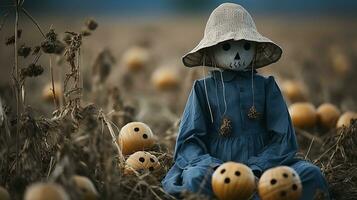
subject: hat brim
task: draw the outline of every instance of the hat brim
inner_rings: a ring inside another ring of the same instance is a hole
[[[199,44],[191,51],[182,57],[183,64],[187,67],[205,66],[209,66],[213,67],[213,64],[209,56],[205,56],[205,61],[203,58],[205,53],[207,49],[225,41],[234,40],[234,41],[245,40],[255,42],[257,43],[257,49],[255,61],[254,68],[260,68],[276,62],[281,58],[282,52],[282,48],[273,42],[269,39],[263,36],[256,32],[253,37],[248,37],[245,35],[232,36],[232,34],[226,34],[226,37],[222,37],[219,40],[203,38]]]

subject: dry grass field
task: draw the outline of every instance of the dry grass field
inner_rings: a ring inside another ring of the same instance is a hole
[[[195,46],[201,40],[206,19],[202,18],[174,18],[142,21],[131,19],[97,18],[98,28],[89,36],[83,37],[79,55],[75,52],[74,65],[77,69],[78,80],[68,82],[68,91],[72,88],[75,94],[68,93],[64,96],[61,89],[55,90],[59,96],[54,102],[50,87],[44,89],[47,84],[51,84],[51,67],[53,71],[53,80],[63,89],[66,77],[72,68],[71,63],[63,53],[58,55],[43,53],[38,62],[44,70],[40,76],[26,78],[22,93],[25,101],[20,106],[20,118],[16,117],[16,103],[11,76],[14,64],[14,45],[5,45],[5,40],[13,34],[13,21],[9,20],[0,33],[0,105],[5,111],[0,110],[0,185],[8,189],[13,199],[21,199],[27,186],[35,182],[56,182],[63,186],[71,199],[78,199],[83,194],[74,187],[70,177],[77,174],[89,177],[97,189],[101,199],[173,199],[161,190],[160,181],[172,164],[172,156],[179,120],[193,81],[204,76],[203,68],[191,69],[185,68],[181,62],[181,56]],[[286,81],[295,81],[301,84],[304,89],[304,100],[317,106],[328,101],[338,107],[342,111],[357,111],[357,29],[355,20],[324,18],[310,18],[274,17],[260,16],[255,19],[259,31],[268,36],[283,48],[283,56],[279,62],[257,71],[265,75],[274,75],[282,89]],[[353,120],[350,127],[326,129],[317,126],[302,130],[297,127],[296,132],[299,142],[301,156],[314,162],[322,168],[329,182],[332,196],[336,199],[355,199],[357,195],[357,158],[355,153],[357,149],[357,123]],[[112,140],[112,133],[116,138],[120,128],[130,121],[141,121],[149,125],[155,136],[155,146],[147,151],[158,157],[162,167],[156,171],[127,175],[123,174],[124,163]],[[49,19],[37,19],[46,34],[52,27],[58,35],[59,40],[65,37],[65,31],[81,32],[86,19],[73,20],[69,18]],[[25,44],[33,48],[45,40],[29,20],[21,19],[19,26],[22,31],[21,38],[17,41],[18,46]],[[129,67],[125,57],[128,51],[138,54],[140,65],[137,70]],[[155,82],[154,73],[159,69],[166,69],[170,72],[160,76],[172,78],[171,82]],[[30,54],[27,58],[19,57],[19,68],[26,68],[37,56]],[[186,194],[188,199],[203,198],[190,194]],[[72,45],[68,45],[64,52],[68,52]],[[286,98],[288,105],[294,102]]]

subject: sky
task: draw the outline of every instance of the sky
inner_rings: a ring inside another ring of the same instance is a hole
[[[149,15],[153,16],[170,15],[205,14],[210,12],[220,4],[228,1],[216,0],[59,0],[25,0],[25,7],[32,13],[48,15],[72,15],[96,13],[102,15],[131,15],[138,16]],[[227,2],[232,2],[240,4],[248,10],[258,13],[267,14],[273,14],[277,15],[282,14],[307,15],[357,15],[357,0],[232,0]],[[12,4],[13,0],[0,0],[0,9],[5,10],[7,5]]]

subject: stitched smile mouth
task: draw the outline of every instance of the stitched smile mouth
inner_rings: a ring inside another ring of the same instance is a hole
[[[245,66],[245,61],[239,62],[241,61],[238,61],[230,63],[229,67],[232,69],[236,68],[240,68]]]

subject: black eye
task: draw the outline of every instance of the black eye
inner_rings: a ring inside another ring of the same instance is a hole
[[[251,44],[247,42],[244,44],[244,49],[248,51],[251,47]]]
[[[224,43],[222,46],[222,48],[224,51],[228,51],[231,47],[232,46],[228,43]]]

